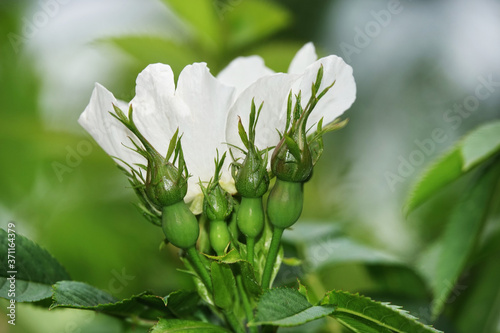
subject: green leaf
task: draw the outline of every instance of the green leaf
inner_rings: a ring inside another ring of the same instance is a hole
[[[472,132],[465,138],[462,147],[462,152],[464,164],[464,169],[468,170],[477,165],[489,157],[500,151],[500,121],[487,124]]]
[[[188,1],[182,0],[163,0],[177,15],[193,28],[193,32],[198,39],[208,45],[215,43],[219,43],[221,35],[219,20],[216,11],[214,0],[192,0]]]
[[[334,311],[334,307],[330,306],[314,306],[307,301],[306,297],[297,290],[286,288],[275,288],[269,290],[263,294],[257,306],[257,313],[254,322],[248,324],[251,326],[261,325],[288,326],[297,326],[329,315]]]
[[[287,10],[278,4],[266,1],[260,1],[244,0],[232,6],[229,2],[224,8],[224,22],[227,23],[228,41],[229,47],[234,49],[243,47],[272,35],[288,26],[291,21],[291,15]]]
[[[242,281],[246,289],[252,296],[257,297],[262,294],[262,289],[256,278],[255,272],[251,264],[247,261],[242,259],[238,251],[234,249],[223,256],[213,256],[205,255],[208,257],[219,262],[224,264],[235,265],[234,273],[240,273],[242,276]]]
[[[229,331],[223,328],[209,323],[198,321],[194,321],[175,319],[160,319],[157,325],[154,326],[150,332],[151,333],[168,333],[172,332],[179,333],[229,333]]]
[[[471,253],[472,253],[483,228],[496,186],[500,177],[500,162],[498,159],[495,164],[486,169],[480,176],[469,191],[464,192],[460,200],[456,205],[453,210],[441,240],[442,246],[437,263],[432,287],[434,295],[432,314],[435,318],[441,312],[463,269]]]
[[[335,313],[335,319],[344,326],[356,333],[392,333],[392,331],[384,327],[382,327],[372,322],[359,317],[354,316],[346,313]]]
[[[311,269],[315,270],[320,269],[326,266],[357,262],[360,263],[375,265],[399,265],[404,264],[402,260],[391,254],[371,247],[366,246],[346,237],[330,237],[307,244],[304,253],[305,259],[309,264]]]
[[[52,295],[52,285],[58,281],[63,280],[68,280],[71,278],[61,264],[44,249],[22,235],[0,229],[0,267],[2,267],[0,274],[0,297],[5,298],[14,299],[18,302],[33,302],[48,298]],[[9,297],[10,283],[8,279],[15,274],[15,297]],[[15,244],[15,252],[7,252],[13,248],[9,244]],[[9,235],[15,235],[15,238],[9,237]],[[9,269],[11,264],[15,265]],[[16,273],[8,273],[12,271]],[[10,260],[15,260],[15,263]]]
[[[155,319],[160,316],[168,314],[163,298],[146,292],[120,301],[104,291],[98,289],[83,282],[69,281],[60,281],[54,285],[53,302],[49,309],[61,307],[69,308],[93,310],[99,312],[121,317],[137,316],[149,319]]]
[[[414,186],[408,199],[405,206],[406,213],[409,213],[426,201],[429,197],[446,185],[468,172],[500,151],[500,121],[496,121],[482,126],[476,129],[467,135],[425,171]]]
[[[357,319],[358,318],[365,319],[360,322],[368,321],[375,324],[396,332],[405,333],[420,333],[431,332],[435,333],[439,331],[431,327],[418,322],[417,319],[399,307],[391,305],[387,303],[381,303],[374,301],[369,298],[357,294],[353,294],[343,291],[330,291],[320,303],[324,305],[329,304],[334,306],[335,310],[332,315],[335,319],[338,314],[342,315],[340,318],[345,320],[345,314],[350,315]]]
[[[236,282],[231,269],[228,264],[225,264],[216,262],[212,262],[211,267],[211,273],[213,288],[214,304],[223,309],[227,310],[232,308],[235,301],[236,296],[237,292],[236,286]]]
[[[179,290],[169,294],[169,295],[164,298],[165,305],[166,305],[168,310],[173,313],[176,317],[181,318],[193,318],[195,313],[199,308],[199,304],[201,299],[199,295],[194,291]]]
[[[500,230],[488,240],[479,253],[475,254],[481,263],[477,265],[471,271],[471,276],[468,276],[468,281],[473,282],[468,285],[463,296],[460,296],[463,289],[457,291],[454,296],[461,297],[459,306],[454,306],[454,310],[459,310],[454,315],[456,327],[460,327],[460,332],[498,332],[498,324],[500,321],[500,285],[497,280],[500,275],[500,265],[498,265],[498,255],[500,252]],[[494,223],[499,221],[491,221]]]
[[[140,63],[141,67],[154,63],[166,63],[170,65],[175,73],[179,73],[187,65],[200,59],[193,50],[189,47],[180,43],[170,40],[160,36],[121,36],[102,39],[99,42],[109,43],[116,47],[130,56]]]

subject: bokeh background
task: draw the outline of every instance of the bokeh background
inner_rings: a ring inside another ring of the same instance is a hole
[[[76,122],[88,102],[95,82],[101,83],[123,101],[134,97],[135,77],[148,63],[161,62],[170,64],[177,75],[187,63],[206,61],[214,75],[236,56],[259,54],[274,71],[285,71],[296,51],[306,42],[313,41],[320,56],[337,54],[353,67],[358,89],[356,102],[346,115],[350,120],[346,129],[326,135],[325,153],[306,189],[305,209],[301,224],[325,224],[372,250],[352,259],[342,258],[310,278],[319,290],[342,288],[404,305],[423,320],[429,322],[431,297],[427,283],[415,266],[427,264],[421,254],[441,234],[449,209],[465,186],[463,180],[445,189],[439,196],[406,218],[402,208],[413,182],[424,168],[468,131],[500,116],[500,2],[493,0],[308,1],[292,0],[187,0],[189,11],[179,1],[157,0],[0,0],[0,228],[14,220],[18,232],[37,242],[51,252],[67,269],[74,280],[84,281],[123,298],[149,289],[163,296],[177,288],[191,288],[189,278],[175,270],[181,267],[174,249],[158,250],[162,240],[161,230],[146,222],[132,204],[137,201],[123,174]],[[483,275],[500,276],[487,255],[468,267],[436,325],[447,332],[500,332],[500,289],[497,283],[478,291],[477,283]],[[19,303],[16,326],[7,325],[4,315],[0,320],[0,332],[120,332],[124,329],[117,319],[82,311],[46,309]],[[485,81],[490,95],[476,104],[470,102]],[[445,138],[439,142],[432,141],[433,130],[442,129]],[[486,307],[488,312],[475,311],[475,301]]]

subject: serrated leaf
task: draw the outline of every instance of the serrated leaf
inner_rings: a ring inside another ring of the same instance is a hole
[[[340,323],[355,333],[392,333],[392,331],[384,327],[382,327],[374,323],[359,317],[356,317],[349,314],[343,313],[335,313],[335,319]]]
[[[232,5],[230,1],[223,9],[221,12],[224,21],[228,26],[228,43],[231,48],[239,48],[265,38],[288,26],[291,21],[291,15],[285,8],[275,3],[263,1],[257,1],[245,0]]]
[[[218,326],[209,323],[198,321],[194,321],[175,319],[160,319],[158,323],[151,329],[150,333],[169,333],[173,332],[178,333],[230,333],[230,331]]]
[[[0,250],[2,254],[0,257],[0,267],[2,267],[0,274],[0,297],[5,298],[14,299],[18,302],[33,302],[48,298],[52,295],[52,285],[58,281],[63,280],[69,280],[70,277],[62,265],[44,249],[22,235],[15,233],[9,233],[14,235],[15,252],[10,253],[15,257],[8,257],[9,244],[7,231],[0,229]],[[10,283],[8,279],[11,275],[15,275],[15,297],[9,297],[9,293]],[[8,269],[11,262],[7,260],[15,260],[13,269]],[[17,273],[8,273],[13,270]]]
[[[483,228],[486,219],[489,206],[500,176],[500,161],[497,160],[495,165],[491,166],[481,174],[470,190],[465,192],[453,210],[441,240],[442,246],[439,255],[432,287],[434,295],[434,300],[432,304],[432,314],[434,318],[441,312],[463,269],[470,255],[473,251],[478,238]]]
[[[237,292],[236,286],[236,282],[231,269],[228,264],[225,264],[216,262],[212,262],[211,267],[211,275],[213,287],[213,291],[214,301],[215,305],[223,309],[227,310],[232,308],[235,301],[236,296]]]
[[[334,307],[330,306],[314,306],[307,301],[306,297],[297,290],[288,288],[275,288],[267,291],[263,294],[257,305],[257,313],[253,322],[249,323],[249,326],[265,325],[282,326],[297,326],[329,315],[334,311]]]
[[[335,306],[335,310],[332,315],[335,318],[337,314],[345,315],[346,314],[372,322],[383,327],[399,333],[423,333],[427,332],[432,333],[441,332],[431,327],[418,322],[416,318],[400,308],[386,303],[382,303],[374,301],[367,297],[362,296],[358,294],[353,294],[343,291],[330,291],[321,302],[322,306],[327,304]]]
[[[53,286],[53,302],[49,309],[61,307],[69,308],[93,310],[99,312],[121,317],[137,316],[149,319],[155,319],[159,316],[168,314],[163,298],[146,292],[120,301],[106,292],[82,282],[70,281],[60,281]]]
[[[201,299],[199,295],[194,291],[179,290],[169,294],[164,299],[165,304],[168,310],[173,313],[176,317],[184,319],[191,318],[193,317],[194,313],[198,310]]]
[[[465,174],[500,151],[500,121],[496,121],[482,126],[469,133],[453,147],[428,168],[423,173],[415,184],[407,201],[405,207],[405,211],[409,213],[419,206],[441,188]]]

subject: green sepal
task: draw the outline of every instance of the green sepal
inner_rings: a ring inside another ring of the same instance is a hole
[[[233,155],[233,163],[231,163],[231,170],[236,189],[241,196],[246,197],[254,198],[263,196],[267,192],[269,185],[269,175],[267,170],[268,152],[269,148],[260,151],[255,145],[256,126],[263,106],[263,102],[257,111],[254,99],[252,101],[251,110],[249,118],[249,123],[248,136],[240,120],[238,126],[239,133],[246,150],[236,147],[244,153],[245,157],[241,163],[236,160]]]

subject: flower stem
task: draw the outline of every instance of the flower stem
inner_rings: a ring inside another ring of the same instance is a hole
[[[238,320],[234,314],[231,310],[223,310],[224,315],[227,321],[227,322],[234,332],[239,333],[245,333],[245,329],[243,328],[241,323]]]
[[[242,280],[241,273],[238,273],[236,277],[237,286],[240,294],[247,319],[248,322],[251,322],[253,319],[253,311],[250,303],[245,289]],[[253,326],[249,328],[251,333],[257,333],[258,331],[257,327]]]
[[[271,280],[274,266],[278,253],[280,245],[281,237],[283,233],[284,229],[275,226],[273,230],[273,234],[266,261],[262,278],[262,288],[266,289],[270,289]]]
[[[254,265],[254,256],[255,238],[253,237],[248,237],[246,238],[247,248],[247,260],[253,267]]]
[[[203,264],[200,257],[198,252],[195,247],[191,247],[186,249],[186,251],[190,259],[190,260],[198,274],[199,274],[200,278],[207,288],[209,292],[212,292],[213,288],[212,286],[212,282],[209,274],[206,268]]]

